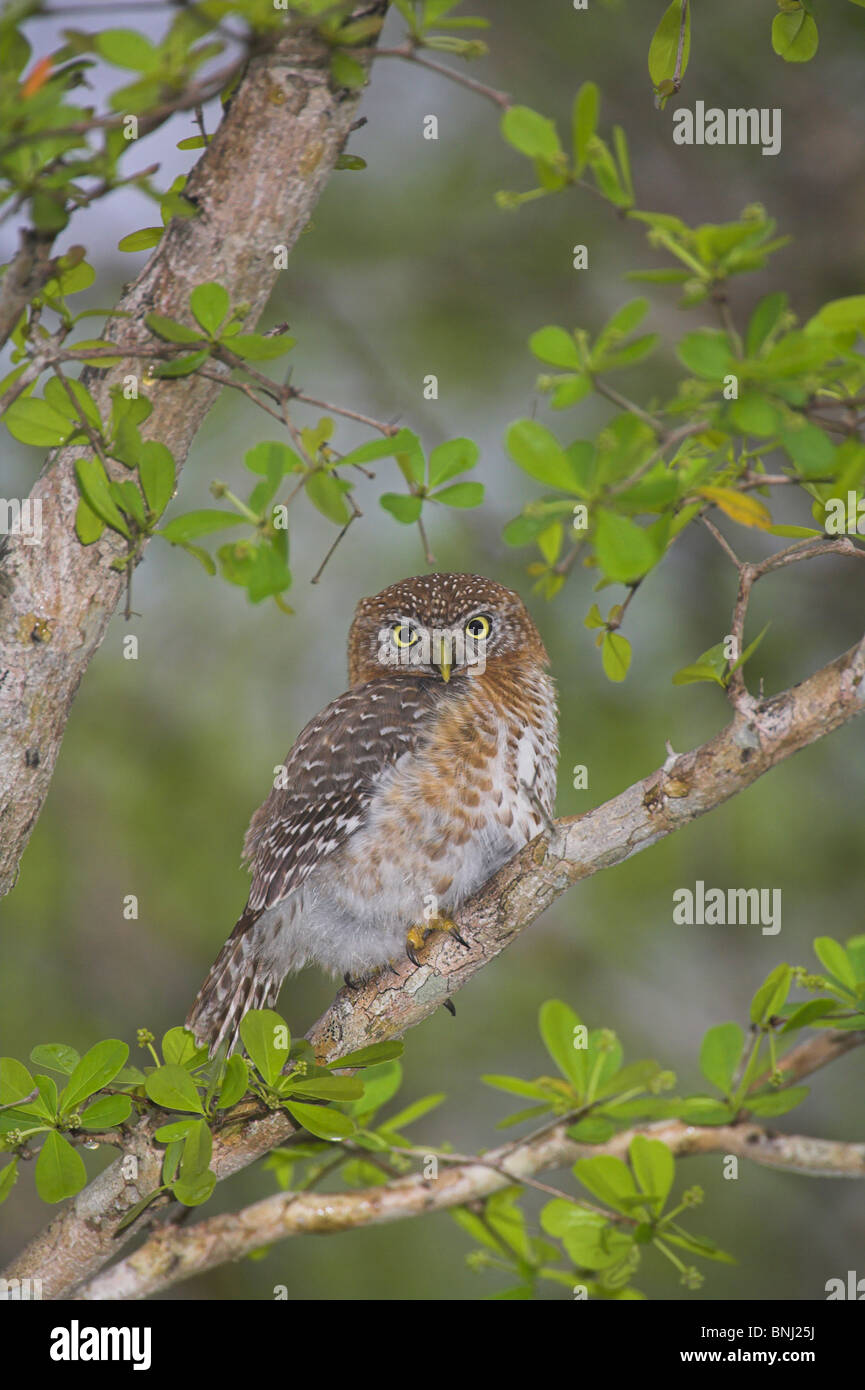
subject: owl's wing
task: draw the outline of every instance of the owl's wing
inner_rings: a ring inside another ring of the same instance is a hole
[[[244,857],[252,868],[253,878],[248,905],[237,927],[246,930],[262,912],[298,888],[316,865],[342,845],[363,822],[376,786],[385,772],[404,754],[415,750],[429,728],[427,717],[442,696],[442,683],[435,679],[384,676],[348,691],[312,720],[301,733],[285,761],[284,786],[276,786],[252,818],[244,843]]]

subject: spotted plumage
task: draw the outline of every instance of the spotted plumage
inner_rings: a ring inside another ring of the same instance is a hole
[[[188,1025],[202,1042],[234,1044],[240,1020],[248,1008],[273,1006],[285,975],[310,963],[357,980],[402,956],[424,922],[447,924],[454,911],[540,829],[553,808],[557,749],[555,694],[542,641],[518,595],[479,575],[433,574],[404,580],[359,603],[349,635],[349,689],[306,726],[291,750],[265,803],[254,813],[243,847],[253,880],[247,906],[216,961],[189,1015]]]

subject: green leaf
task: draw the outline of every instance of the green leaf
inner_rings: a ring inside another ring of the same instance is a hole
[[[553,435],[539,422],[527,418],[509,425],[506,436],[506,446],[515,463],[532,477],[547,485],[583,496],[583,489],[572,463]]]
[[[288,446],[280,441],[261,441],[246,452],[244,456],[244,464],[250,471],[272,477],[278,471],[282,477],[287,474],[304,470],[305,464],[298,454]]]
[[[826,997],[809,1000],[796,1008],[789,1016],[780,1031],[784,1034],[795,1031],[810,1024],[815,1020],[826,1016],[837,1011],[839,1007],[838,1000]]]
[[[827,970],[839,980],[843,986],[856,990],[857,982],[857,976],[846,950],[839,943],[829,936],[822,936],[815,939],[813,943],[813,948],[818,958]]]
[[[603,639],[601,652],[603,669],[608,679],[614,682],[621,682],[625,680],[631,661],[631,647],[628,639],[618,632],[606,632]]]
[[[402,1067],[400,1062],[396,1060],[381,1062],[368,1068],[363,1078],[364,1093],[362,1098],[348,1102],[343,1106],[345,1113],[352,1117],[361,1116],[367,1117],[394,1097],[402,1083]]]
[[[0,1058],[0,1105],[7,1106],[14,1102],[22,1101],[37,1089],[33,1078],[27,1068],[15,1058]],[[39,1099],[31,1103],[34,1109],[49,1119],[48,1113]]]
[[[290,1047],[290,1034],[284,1019],[272,1009],[249,1010],[240,1024],[240,1036],[253,1064],[269,1087],[276,1084],[288,1059]]]
[[[159,71],[162,61],[159,50],[142,34],[135,30],[121,29],[107,29],[94,35],[93,41],[96,51],[108,62],[116,66],[144,73],[154,73]]]
[[[380,439],[374,439],[348,452],[340,461],[340,466],[375,461],[383,457],[405,455],[412,459],[410,471],[414,483],[422,484],[424,480],[424,463],[423,452],[419,438],[415,433],[407,429],[400,429],[396,434]]]
[[[763,297],[757,305],[749,321],[745,339],[745,348],[748,357],[756,357],[788,307],[788,296],[782,292],[774,292]]]
[[[524,106],[512,106],[503,113],[500,124],[503,137],[514,148],[533,159],[542,159],[554,164],[560,160],[563,154],[554,123],[534,110]]]
[[[609,1155],[599,1155],[593,1158],[577,1160],[573,1170],[577,1178],[594,1196],[615,1210],[629,1214],[633,1208],[629,1200],[638,1196],[633,1176],[623,1160]]]
[[[855,295],[827,302],[805,326],[805,331],[827,333],[865,332],[865,295]]]
[[[195,329],[168,317],[150,312],[145,318],[146,326],[158,337],[168,342],[185,343],[201,343],[203,335],[200,330]]]
[[[182,544],[196,537],[208,534],[234,526],[247,523],[247,519],[233,512],[210,509],[201,509],[174,518],[165,525],[158,529],[157,533],[173,544]]]
[[[172,1184],[171,1190],[176,1199],[183,1205],[191,1207],[201,1205],[209,1199],[215,1187],[217,1179],[214,1173],[207,1171],[186,1181],[179,1179]]]
[[[70,1075],[81,1060],[78,1052],[73,1048],[65,1044],[44,1044],[33,1047],[29,1058],[34,1065],[45,1067],[66,1075]]]
[[[335,524],[342,526],[348,523],[351,514],[345,500],[344,491],[339,479],[329,472],[321,470],[311,473],[304,486],[307,497],[324,516]]]
[[[772,25],[772,46],[775,52],[787,62],[807,62],[816,54],[819,42],[818,29],[813,17],[803,10],[779,13],[774,17]]]
[[[132,1109],[132,1101],[126,1096],[106,1096],[87,1106],[81,1113],[81,1127],[85,1129],[104,1131],[117,1127],[129,1119]]]
[[[119,482],[109,481],[109,492],[112,499],[123,513],[140,529],[146,529],[146,515],[144,502],[140,491],[136,484],[130,479],[126,479]]]
[[[79,458],[75,460],[74,466],[80,492],[90,509],[113,529],[128,538],[130,534],[128,526],[112,497],[107,476],[100,460],[96,458]]]
[[[579,1099],[585,1096],[588,1081],[587,1068],[587,1049],[578,1047],[577,1029],[582,1026],[578,1015],[564,1002],[557,1000],[548,1000],[541,1007],[539,1014],[539,1026],[542,1039],[550,1056],[565,1078],[573,1085]]]
[[[74,1195],[86,1185],[86,1170],[81,1156],[60,1134],[52,1130],[47,1136],[37,1158],[34,1175],[37,1191],[42,1199],[49,1203],[56,1203]]]
[[[17,1179],[18,1175],[18,1165],[19,1161],[17,1157],[7,1164],[0,1171],[0,1206],[8,1198]]]
[[[800,428],[786,430],[781,434],[784,447],[801,473],[806,477],[818,476],[831,473],[835,462],[836,448],[821,428],[809,423]]]
[[[152,1101],[165,1109],[184,1112],[204,1113],[202,1101],[197,1088],[188,1071],[176,1064],[171,1064],[160,1067],[148,1075],[145,1082],[145,1092]]]
[[[550,1088],[537,1082],[529,1082],[519,1078],[506,1075],[494,1074],[483,1074],[480,1079],[483,1083],[502,1091],[528,1098],[543,1101],[549,1104],[552,1099]]]
[[[65,1112],[76,1110],[81,1102],[111,1082],[127,1063],[130,1049],[126,1043],[115,1039],[108,1039],[96,1044],[84,1054],[71,1073],[66,1086],[59,1099],[60,1109]]]
[[[9,433],[20,442],[46,448],[60,446],[75,430],[68,416],[57,410],[40,398],[28,397],[14,401],[8,408],[3,417]]]
[[[700,1069],[708,1081],[717,1087],[725,1096],[730,1094],[734,1077],[744,1050],[744,1033],[740,1025],[734,1022],[728,1022],[709,1028],[703,1039],[700,1055]]]
[[[572,369],[579,371],[583,365],[573,335],[560,327],[551,325],[535,331],[529,339],[529,349],[540,360],[555,366]]]
[[[406,1107],[395,1115],[388,1118],[386,1125],[388,1132],[400,1131],[412,1124],[442,1104],[446,1097],[444,1093],[437,1093],[422,1098]]]
[[[240,357],[254,361],[273,360],[285,354],[296,344],[296,339],[284,334],[276,334],[271,336],[255,333],[234,335],[226,340],[226,346]]]
[[[197,1120],[188,1125],[179,1172],[180,1183],[189,1183],[207,1172],[212,1155],[212,1135],[205,1120]]]
[[[729,1264],[737,1263],[736,1259],[722,1250],[713,1242],[704,1237],[697,1237],[683,1231],[676,1225],[674,1234],[670,1226],[665,1226],[663,1233],[663,1242],[675,1245],[703,1258]]]
[[[624,129],[618,125],[614,125],[612,130],[614,147],[618,161],[622,185],[630,203],[633,204],[635,197],[627,139]]]
[[[467,482],[452,485],[441,490],[432,495],[430,500],[452,507],[461,508],[472,508],[482,504],[484,496],[484,487],[481,483]]]
[[[246,588],[251,602],[257,603],[272,595],[280,594],[291,585],[291,573],[284,559],[278,542],[262,541],[258,544],[245,540],[236,543],[229,543],[220,547],[217,553],[224,577],[231,583]]]
[[[617,344],[637,328],[644,319],[649,308],[649,301],[643,297],[637,297],[627,302],[618,309],[604,325],[595,343],[593,355],[602,355],[606,349]]]
[[[354,1133],[355,1125],[351,1118],[341,1112],[325,1106],[290,1101],[285,1103],[285,1108],[302,1127],[319,1138],[327,1140],[343,1140]]]
[[[479,454],[479,447],[472,440],[465,438],[456,438],[438,446],[431,451],[428,461],[428,483],[430,488],[437,487],[444,482],[476,466]]]
[[[117,245],[118,250],[129,253],[149,249],[159,243],[164,232],[164,226],[150,227],[140,229],[121,238]]]
[[[154,1131],[154,1138],[161,1143],[170,1144],[176,1141],[185,1139],[191,1127],[199,1122],[193,1119],[186,1119],[165,1124]]]
[[[575,165],[575,173],[578,177],[582,173],[587,160],[589,143],[597,128],[600,100],[599,87],[593,82],[587,81],[579,88],[574,102],[572,116],[572,134]]]
[[[422,498],[414,495],[387,493],[379,497],[380,505],[398,521],[404,524],[412,524],[418,520],[422,509]]]
[[[142,488],[150,511],[157,517],[161,516],[174,494],[175,488],[175,469],[172,454],[164,444],[154,440],[143,441],[138,468]]]
[[[618,1263],[633,1247],[632,1237],[611,1225],[603,1213],[589,1211],[563,1199],[555,1199],[545,1205],[541,1212],[541,1225],[545,1232],[561,1240],[570,1258],[577,1266],[592,1269],[602,1269]]]
[[[55,377],[47,380],[44,391],[45,399],[55,409],[66,416],[71,422],[78,424],[83,418],[97,430],[101,430],[102,424],[99,410],[91,394],[79,380],[72,378],[67,379],[65,384]]]
[[[335,86],[357,91],[366,84],[367,78],[366,70],[359,61],[345,53],[337,51],[332,56],[330,66],[331,76]]]
[[[359,1100],[364,1099],[364,1084],[360,1079],[346,1076],[332,1075],[305,1079],[286,1081],[280,1089],[283,1094],[338,1102]]]
[[[773,969],[759,989],[755,993],[751,1002],[750,1015],[752,1023],[765,1025],[778,1014],[786,1001],[792,983],[793,973],[789,965],[782,963]]]
[[[162,378],[177,378],[190,375],[208,360],[210,355],[209,350],[205,349],[192,354],[175,357],[172,361],[159,364],[152,369],[155,376]]]
[[[216,282],[208,282],[195,287],[190,294],[190,306],[193,316],[207,335],[216,338],[218,330],[224,321],[230,310],[230,298],[224,287]]]
[[[786,1113],[805,1100],[810,1093],[810,1088],[805,1086],[790,1087],[780,1091],[759,1096],[745,1098],[744,1103],[745,1108],[752,1113],[759,1116],[778,1116]]]
[[[599,563],[606,577],[614,581],[628,583],[642,577],[657,561],[658,553],[651,537],[631,519],[601,508],[597,514],[595,529],[595,549]]]
[[[675,1173],[675,1163],[673,1155],[664,1143],[637,1134],[630,1143],[629,1152],[631,1167],[642,1190],[652,1198],[651,1205],[655,1216],[660,1215],[673,1184]]]
[[[208,1055],[207,1047],[198,1047],[191,1032],[184,1027],[176,1026],[167,1031],[162,1038],[161,1047],[164,1064],[183,1066],[188,1070],[190,1066],[206,1060]]]
[[[350,1053],[335,1061],[327,1064],[331,1068],[351,1068],[371,1066],[399,1058],[404,1050],[404,1045],[397,1040],[374,1043]]]
[[[697,1095],[684,1098],[675,1104],[675,1112],[679,1118],[690,1123],[705,1125],[727,1124],[733,1120],[734,1114],[731,1106],[720,1102],[715,1098]],[[671,1112],[674,1102],[670,1102]]]
[[[684,0],[672,0],[660,21],[651,40],[648,57],[648,65],[651,79],[656,88],[666,80],[673,81],[676,68]],[[681,72],[680,77],[684,75],[688,63],[690,51],[690,6],[686,21]]]
[[[247,1066],[245,1059],[235,1053],[228,1060],[217,1101],[217,1109],[227,1109],[238,1103],[247,1091],[249,1084],[249,1078]]]
[[[731,403],[729,413],[734,425],[743,432],[764,438],[775,434],[778,430],[781,420],[780,413],[771,400],[761,393],[747,390],[739,399]]]
[[[718,382],[735,369],[727,335],[721,332],[707,329],[698,329],[683,336],[676,348],[679,359],[688,370],[700,377]]]

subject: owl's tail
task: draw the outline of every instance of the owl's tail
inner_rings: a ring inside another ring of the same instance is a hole
[[[250,929],[259,914],[246,909],[219,954],[198,994],[186,1019],[186,1026],[193,1034],[199,1046],[207,1045],[211,1056],[224,1043],[228,1043],[226,1056],[237,1046],[240,1023],[248,1010],[273,1007],[277,1000],[281,980],[270,971],[262,968]]]

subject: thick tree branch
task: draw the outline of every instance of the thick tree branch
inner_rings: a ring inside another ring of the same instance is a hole
[[[42,234],[30,228],[23,228],[20,233],[21,247],[7,268],[0,285],[0,348],[4,345],[15,328],[22,313],[32,298],[43,288],[53,273],[53,261],[51,253],[54,238],[53,234]]]
[[[158,346],[143,322],[151,310],[189,322],[188,295],[197,284],[212,280],[222,282],[234,304],[247,303],[246,329],[256,325],[277,279],[275,248],[292,247],[305,226],[352,128],[359,95],[331,87],[329,48],[311,28],[285,33],[270,53],[253,59],[214,138],[189,176],[185,192],[199,210],[196,218],[173,220],[147,265],[115,307],[131,317],[115,321],[124,342],[147,348]],[[30,496],[41,503],[42,542],[35,545],[11,536],[0,563],[0,895],[13,885],[20,859],[48,789],[72,700],[118,602],[126,578],[109,566],[125,549],[112,531],[86,549],[78,543],[73,524],[78,498],[73,463],[85,450],[65,448],[50,456]],[[159,380],[146,387],[154,409],[142,432],[170,447],[180,471],[197,430],[221,390],[218,372],[213,375]],[[106,370],[88,368],[83,377],[106,419],[112,387],[140,369],[134,360]],[[358,50],[359,60],[369,63],[371,49]]]
[[[703,746],[682,755],[671,753],[659,770],[583,816],[561,819],[512,859],[458,915],[459,930],[471,942],[468,951],[449,937],[433,939],[419,968],[407,962],[358,989],[344,989],[308,1034],[321,1060],[334,1060],[365,1044],[401,1035],[433,1013],[450,996],[511,943],[552,901],[577,882],[624,860],[724,803],[792,754],[847,723],[865,707],[865,640],[795,687],[755,705],[747,717],[737,711],[734,721]],[[142,1197],[159,1186],[162,1152],[150,1139],[157,1122],[148,1118],[131,1131],[128,1150],[139,1162],[134,1181],[119,1159],[80,1193],[16,1260],[7,1274],[42,1278],[45,1297],[61,1297],[94,1274],[153,1219],[152,1211],[117,1236],[117,1224]],[[231,1127],[216,1135],[212,1167],[220,1180],[240,1170],[288,1138],[296,1127],[284,1111],[261,1115],[252,1105],[243,1124],[233,1112]],[[850,1033],[822,1035],[815,1048],[841,1051],[851,1046]]]

